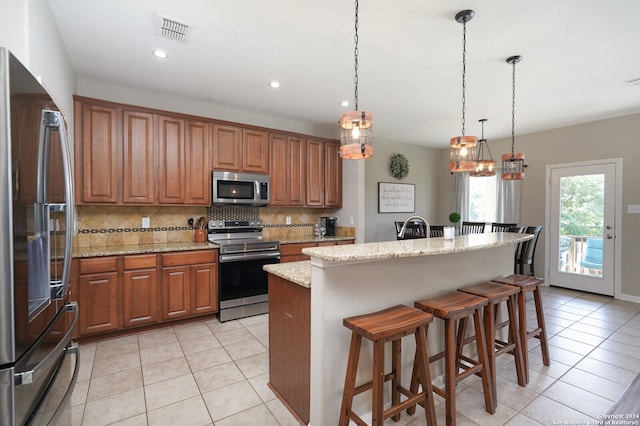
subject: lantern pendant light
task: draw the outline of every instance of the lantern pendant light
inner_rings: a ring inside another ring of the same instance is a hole
[[[496,163],[493,159],[487,141],[484,137],[484,123],[489,120],[485,118],[479,120],[482,126],[482,135],[478,143],[477,155],[475,163],[475,170],[470,173],[470,176],[477,177],[490,177],[496,175]],[[486,148],[488,155],[488,159],[484,159],[484,149]]]
[[[515,152],[515,65],[521,61],[522,57],[523,56],[517,55],[507,58],[506,62],[512,66],[512,127],[511,136],[512,140],[511,149],[511,153],[505,154],[502,155],[502,180],[520,180],[524,179],[524,161],[525,157],[523,153]]]
[[[462,135],[454,137],[450,139],[450,157],[449,170],[452,172],[471,172],[475,170],[475,162],[477,142],[477,136],[469,136],[465,135],[466,92],[466,23],[472,19],[475,14],[474,10],[464,10],[459,12],[455,16],[455,20],[459,23],[463,23],[463,44],[462,67]]]
[[[355,47],[354,53],[355,59],[355,63],[354,67],[355,71],[354,82],[355,87],[354,96],[354,104],[355,110],[342,113],[340,117],[341,137],[340,136],[341,143],[339,151],[340,157],[346,159],[366,159],[372,157],[373,152],[372,141],[372,113],[358,110],[358,29],[359,25],[358,16],[358,0],[355,0],[355,37],[354,35]]]

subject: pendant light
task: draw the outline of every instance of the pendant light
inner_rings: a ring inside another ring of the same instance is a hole
[[[507,58],[506,62],[512,66],[512,126],[511,137],[512,141],[511,148],[511,153],[505,154],[502,155],[502,180],[520,180],[524,179],[524,161],[525,157],[523,153],[515,152],[515,65],[521,61],[522,57],[523,56],[517,55]]]
[[[479,120],[482,126],[482,135],[478,143],[477,155],[475,163],[475,170],[470,173],[470,176],[477,177],[490,177],[496,175],[496,163],[493,159],[487,141],[484,137],[484,123],[489,120],[485,118]],[[488,159],[484,159],[484,153],[485,147],[488,154]]]
[[[340,117],[341,136],[340,157],[346,159],[364,159],[372,157],[373,152],[372,141],[372,113],[358,110],[358,40],[358,29],[359,25],[358,16],[358,0],[355,0],[355,34],[354,38],[355,44],[354,54],[355,58],[354,68],[355,70],[354,83],[355,87],[354,96],[354,110],[342,113]]]
[[[450,139],[450,157],[449,170],[452,172],[470,172],[475,170],[475,163],[477,140],[477,136],[469,136],[465,135],[466,92],[466,23],[472,19],[475,14],[474,10],[464,10],[459,12],[455,16],[455,20],[459,23],[463,23],[463,43],[462,66],[462,135],[454,137]]]

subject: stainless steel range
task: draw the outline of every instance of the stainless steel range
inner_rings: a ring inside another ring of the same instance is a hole
[[[261,268],[266,264],[280,263],[280,241],[265,240],[262,233],[263,225],[260,220],[210,220],[208,224],[208,240],[219,245],[220,249],[219,260],[218,293],[219,297],[219,318],[221,322],[268,312],[268,280],[267,273]]]

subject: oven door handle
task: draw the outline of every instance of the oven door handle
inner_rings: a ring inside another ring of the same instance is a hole
[[[280,259],[280,252],[265,252],[263,253],[247,253],[231,254],[219,255],[219,263],[225,263],[237,261],[244,261],[266,259]]]

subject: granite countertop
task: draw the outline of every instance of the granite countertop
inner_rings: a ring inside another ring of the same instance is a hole
[[[263,266],[264,270],[277,276],[309,289],[311,286],[311,263],[308,261],[291,262],[275,264],[268,264]]]
[[[411,257],[457,253],[513,245],[534,237],[530,234],[494,232],[493,233],[473,234],[457,236],[452,240],[445,240],[440,237],[358,244],[303,248],[302,253],[317,258],[334,262],[366,261],[405,257]]]
[[[73,258],[81,258],[105,256],[111,256],[166,252],[180,251],[203,250],[216,249],[220,247],[216,244],[205,242],[177,242],[175,243],[136,244],[122,245],[116,245],[100,247],[84,248],[75,249],[73,252]]]
[[[531,234],[501,233],[488,233],[486,234],[473,234],[455,237],[454,240],[446,240],[439,238],[420,239],[334,246],[307,248],[303,249],[303,253],[323,259],[334,261],[346,261],[369,260],[432,255],[447,254],[513,245],[532,238]],[[263,265],[265,271],[307,288],[311,288],[311,261],[302,261]]]
[[[280,241],[281,244],[310,243],[316,243],[334,241],[354,241],[356,237],[340,236],[334,236],[316,237],[312,235],[304,236],[290,236],[278,238],[269,238],[271,239]]]
[[[118,245],[99,247],[89,247],[74,249],[73,254],[73,258],[81,258],[107,256],[127,255],[165,252],[215,249],[219,248],[218,244],[206,242],[176,242],[174,243],[162,243],[140,244]],[[269,238],[269,240],[277,240],[282,244],[305,243],[314,242],[333,241],[354,240],[354,237],[344,237],[340,236],[319,238],[311,235],[309,236],[303,236],[285,237],[280,239],[276,238]]]

